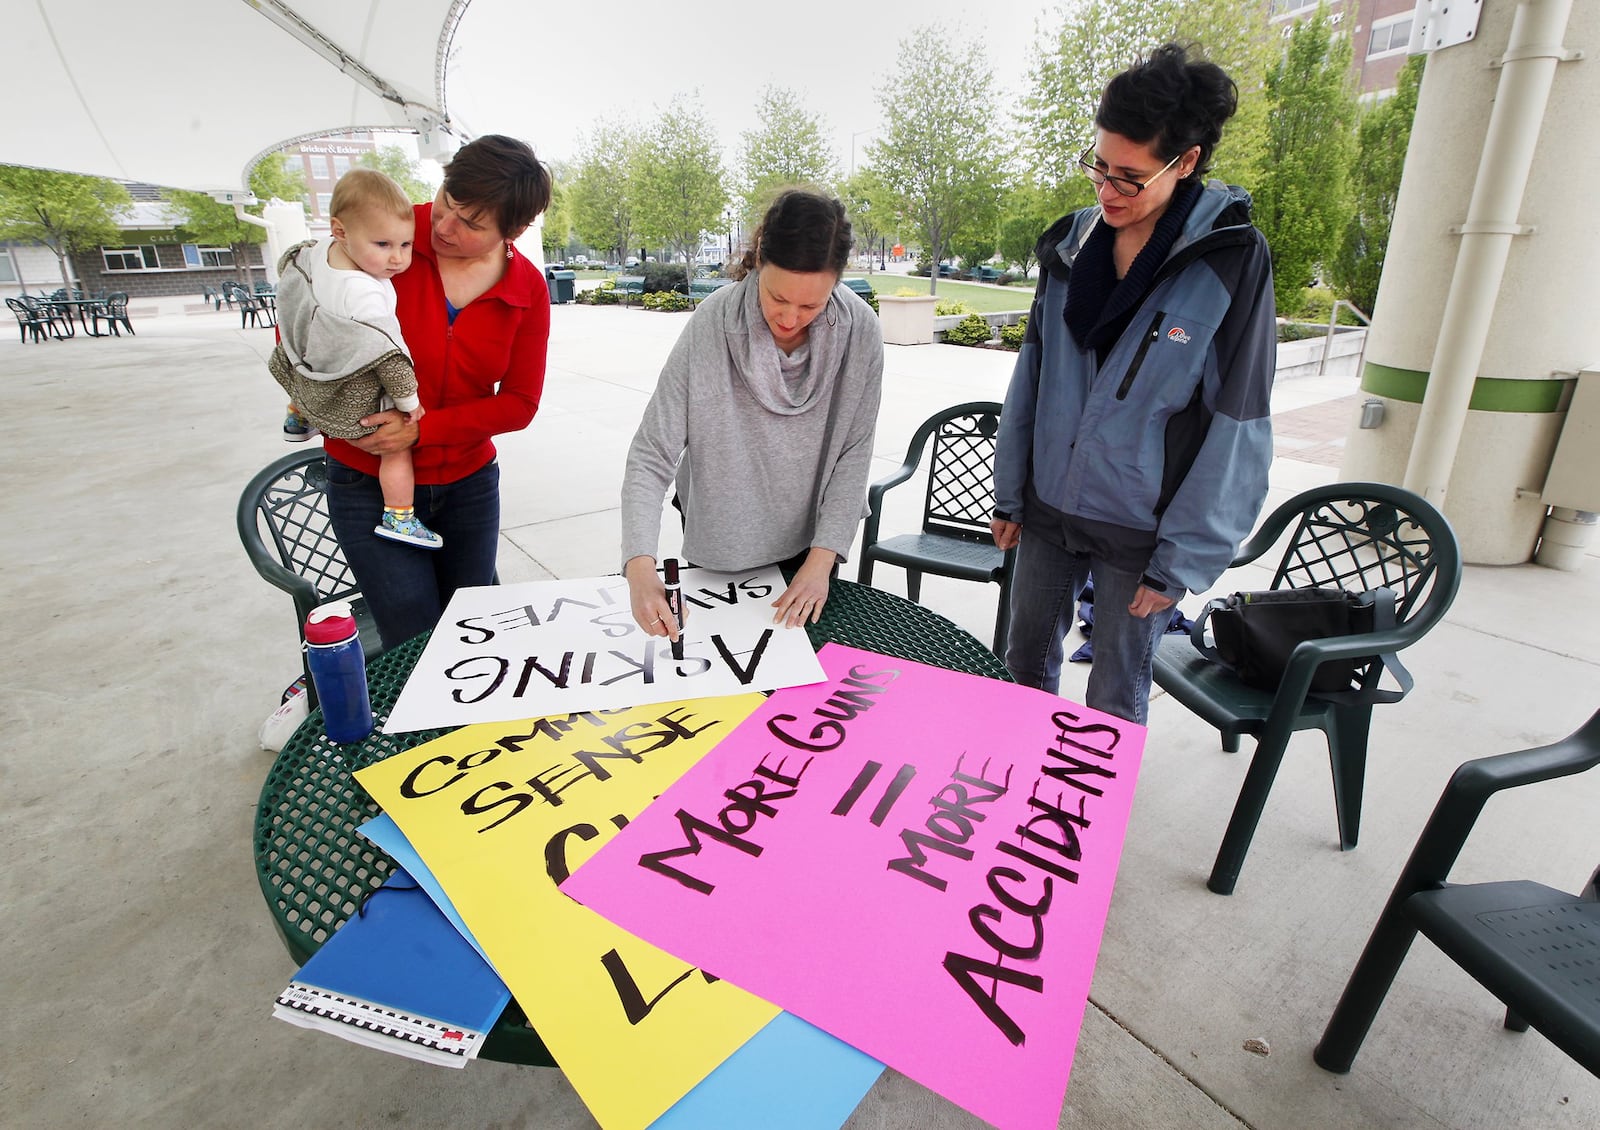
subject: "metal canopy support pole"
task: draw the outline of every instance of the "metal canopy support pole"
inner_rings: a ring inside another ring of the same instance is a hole
[[[1466,220],[1459,228],[1461,241],[1403,485],[1442,508],[1505,269],[1513,235],[1531,234],[1517,219],[1558,62],[1576,57],[1561,46],[1573,0],[1524,0],[1516,11]]]

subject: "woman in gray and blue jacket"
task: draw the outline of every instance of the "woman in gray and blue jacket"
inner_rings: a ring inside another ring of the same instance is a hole
[[[1007,668],[1023,684],[1058,692],[1063,645],[1077,599],[1092,573],[1095,596],[1094,654],[1086,705],[1138,723],[1145,722],[1154,648],[1179,597],[1211,587],[1261,512],[1272,451],[1268,404],[1275,365],[1275,315],[1269,249],[1250,221],[1247,192],[1203,177],[1224,124],[1238,106],[1235,85],[1222,70],[1169,43],[1109,82],[1097,110],[1095,143],[1079,158],[1084,173],[1097,187],[1098,205],[1063,217],[1039,240],[1040,277],[1023,345],[1004,405],[996,464],[995,542],[1003,549],[1020,544],[1013,583]]]

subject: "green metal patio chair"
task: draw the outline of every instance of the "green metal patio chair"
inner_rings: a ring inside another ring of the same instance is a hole
[[[1257,746],[1207,884],[1214,893],[1231,894],[1291,735],[1303,729],[1322,729],[1328,743],[1341,850],[1350,850],[1357,842],[1372,708],[1375,703],[1397,701],[1409,690],[1410,680],[1394,654],[1420,639],[1444,616],[1459,589],[1462,567],[1457,540],[1445,516],[1419,496],[1386,483],[1337,483],[1304,492],[1272,511],[1232,561],[1234,568],[1266,556],[1289,533],[1269,588],[1337,587],[1357,593],[1386,587],[1395,593],[1395,626],[1387,630],[1300,642],[1275,693],[1244,686],[1228,669],[1203,657],[1184,634],[1164,636],[1154,658],[1153,682],[1220,732],[1223,750],[1237,752],[1241,734],[1256,736]],[[1351,689],[1329,698],[1310,690],[1312,677],[1324,662],[1359,659]],[[1379,690],[1380,678],[1390,666],[1401,682],[1400,692]]]

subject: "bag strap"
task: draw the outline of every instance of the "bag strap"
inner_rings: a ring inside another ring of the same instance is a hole
[[[1338,705],[1364,705],[1398,702],[1413,689],[1414,679],[1393,650],[1377,654],[1374,658],[1379,664],[1371,687],[1339,692],[1312,692],[1307,696]],[[1361,595],[1363,599],[1370,601],[1373,610],[1375,632],[1386,632],[1395,628],[1397,624],[1395,592],[1390,588],[1380,587]],[[1392,674],[1398,686],[1397,690],[1380,689],[1377,685],[1385,669]]]
[[[1229,598],[1214,598],[1209,600],[1195,619],[1191,622],[1189,633],[1192,644],[1201,655],[1209,661],[1216,663],[1231,671],[1235,670],[1232,665],[1222,658],[1215,647],[1205,642],[1205,625],[1215,610],[1229,606]]]

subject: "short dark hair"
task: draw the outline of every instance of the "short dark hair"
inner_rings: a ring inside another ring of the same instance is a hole
[[[1191,56],[1188,49],[1176,43],[1166,43],[1112,79],[1104,89],[1094,120],[1098,127],[1141,144],[1154,142],[1158,158],[1168,162],[1195,145],[1201,148],[1199,159],[1190,175],[1199,178],[1208,170],[1212,153],[1221,136],[1223,126],[1238,108],[1237,85],[1219,65]]]
[[[455,202],[470,209],[476,208],[494,219],[502,236],[509,237],[525,228],[548,207],[552,192],[552,178],[549,170],[525,142],[502,135],[489,134],[479,137],[461,147],[444,169],[443,188]]]
[[[852,228],[842,201],[819,191],[805,188],[790,188],[779,193],[752,234],[750,245],[731,274],[740,278],[764,263],[795,272],[829,272],[841,276],[848,263],[853,240]]]

